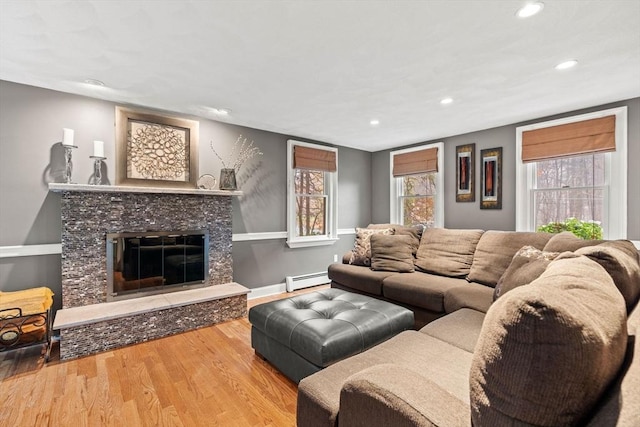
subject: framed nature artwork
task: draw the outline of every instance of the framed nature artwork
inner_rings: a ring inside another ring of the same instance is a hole
[[[481,150],[481,165],[482,173],[480,209],[502,209],[502,147],[483,150]]]
[[[191,120],[166,116],[116,106],[116,184],[121,185],[194,188],[198,179],[198,144],[199,122]]]
[[[472,144],[456,146],[456,202],[475,202],[475,143]]]

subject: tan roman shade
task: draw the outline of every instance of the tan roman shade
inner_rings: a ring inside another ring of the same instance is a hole
[[[437,157],[438,151],[436,147],[422,150],[410,152],[393,156],[393,176],[396,177],[423,173],[436,172],[438,171],[438,161]]]
[[[334,172],[337,170],[336,157],[336,152],[332,151],[313,148],[296,145],[294,148],[294,152],[293,167],[296,169],[303,169],[318,170],[328,172]]]
[[[522,162],[528,162],[591,153],[615,151],[615,115],[599,118],[523,132],[522,137]]]

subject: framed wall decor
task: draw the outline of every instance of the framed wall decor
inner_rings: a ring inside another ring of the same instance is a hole
[[[116,107],[116,185],[195,188],[198,177],[198,148],[199,122],[191,120],[160,115],[153,113],[120,107]]]
[[[481,150],[481,177],[482,175],[480,209],[502,209],[502,147],[489,149]]]
[[[456,202],[475,202],[475,143],[471,144],[456,146],[456,181],[457,185],[456,190]]]

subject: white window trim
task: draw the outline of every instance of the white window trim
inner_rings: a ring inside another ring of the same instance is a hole
[[[433,148],[438,148],[438,169],[436,182],[435,211],[435,227],[444,228],[444,142],[439,142],[426,145],[393,151],[390,154],[390,223],[401,224],[402,219],[400,213],[401,207],[398,202],[401,191],[401,179],[393,177],[393,170],[394,156],[407,153]]]
[[[607,153],[606,160],[606,168],[607,172],[605,186],[608,186],[608,195],[605,199],[605,212],[604,216],[606,221],[605,238],[610,239],[625,239],[627,235],[627,169],[628,165],[627,144],[627,106],[590,113],[524,126],[516,127],[516,231],[535,231],[535,227],[533,215],[533,191],[529,190],[534,186],[535,179],[533,163],[522,163],[522,133],[527,131],[614,115],[616,119],[615,137],[616,151]]]
[[[327,245],[331,245],[338,241],[337,218],[337,202],[338,172],[329,172],[326,181],[328,185],[327,192],[327,209],[326,226],[327,234],[322,236],[296,236],[296,216],[295,189],[293,159],[293,147],[297,145],[312,148],[336,152],[336,166],[338,162],[338,148],[331,147],[294,140],[287,140],[287,245],[291,248],[295,248]]]

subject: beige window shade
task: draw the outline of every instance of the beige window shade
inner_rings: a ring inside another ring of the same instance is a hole
[[[591,153],[615,151],[615,116],[608,116],[594,119],[545,128],[522,132],[522,162],[530,162],[561,157]]]
[[[438,171],[438,162],[437,157],[438,151],[437,147],[428,149],[395,155],[393,161],[393,176],[396,177],[423,173],[436,172]]]
[[[328,172],[334,172],[337,170],[336,157],[336,152],[334,151],[324,150],[301,146],[296,145],[294,148],[294,154],[293,167],[297,169],[303,169],[318,170]]]

